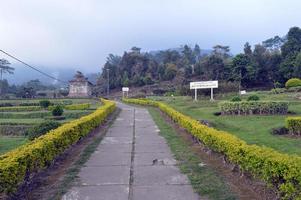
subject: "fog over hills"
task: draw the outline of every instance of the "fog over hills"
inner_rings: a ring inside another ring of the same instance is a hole
[[[4,73],[3,78],[8,80],[9,84],[13,84],[20,85],[30,80],[38,79],[43,83],[49,85],[49,84],[56,85],[61,85],[61,83],[45,76],[21,64],[13,64],[10,66],[15,68],[14,73],[15,74],[5,74]],[[77,69],[56,68],[46,67],[39,67],[40,70],[60,80],[67,82],[72,79],[74,74],[76,73]],[[96,82],[96,78],[97,74],[86,74],[83,72],[88,78],[91,83],[95,84]]]

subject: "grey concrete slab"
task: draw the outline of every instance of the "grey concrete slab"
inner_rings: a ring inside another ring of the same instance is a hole
[[[125,165],[130,166],[131,162],[131,157],[130,153],[128,153],[112,151],[113,152],[95,152],[85,164],[85,166],[95,167],[96,166],[114,166]]]
[[[167,153],[171,154],[169,147],[165,144],[141,144],[137,143],[135,146],[135,152],[138,153]]]
[[[128,166],[102,166],[94,167],[86,166],[88,167],[83,167],[80,172],[79,175],[81,181],[81,185],[106,185],[121,184],[125,184],[125,185],[129,183],[130,171],[130,167]]]
[[[68,193],[63,196],[62,200],[127,200],[128,198],[128,193],[129,189],[127,185],[108,185],[104,186],[94,186],[76,187],[72,188]]]
[[[131,144],[132,142],[132,138],[126,137],[106,137],[102,140],[102,144]]]
[[[96,151],[94,152],[97,153],[97,151],[104,152],[110,152],[108,153],[117,152],[115,153],[122,152],[128,152],[130,153],[132,149],[132,144],[102,144],[98,146]]]
[[[135,156],[134,160],[134,164],[138,166],[141,165],[176,165],[177,163],[175,159],[173,158],[171,154],[167,153],[136,153]]]
[[[133,189],[133,200],[185,200],[199,200],[199,196],[195,193],[190,185],[167,185],[163,186],[161,185],[159,186],[134,186]]]
[[[174,184],[179,185],[184,185],[191,184],[186,176],[182,174],[176,166],[170,166],[172,165],[166,166],[155,165],[153,166],[135,166],[134,169],[134,185],[137,186],[141,186],[162,185],[170,185]]]
[[[151,135],[147,136],[142,135],[140,136],[136,136],[136,144],[150,145],[161,144],[166,144],[166,143],[165,139],[160,136],[155,135]]]
[[[109,129],[106,135],[79,173],[78,178],[79,182],[73,183],[74,187],[70,189],[62,199],[67,200],[95,200],[152,200],[156,199],[169,200],[195,200],[199,197],[194,193],[187,177],[181,173],[177,167],[177,163],[163,137],[159,135],[160,131],[146,109],[142,108],[137,108],[119,103],[117,105],[122,109],[120,114]],[[134,181],[130,183],[130,178]]]

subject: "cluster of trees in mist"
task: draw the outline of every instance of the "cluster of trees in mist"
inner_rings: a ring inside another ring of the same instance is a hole
[[[204,53],[197,44],[193,47],[186,45],[179,49],[142,53],[138,47],[134,47],[129,51],[120,56],[110,54],[107,59],[100,77],[97,82],[98,90],[104,91],[107,86],[108,76],[110,83],[110,88],[112,89],[124,86],[138,86],[149,85],[163,81],[172,81],[174,84],[181,85],[187,84],[190,80],[216,80],[237,83],[245,88],[261,87],[262,88],[270,88],[283,85],[288,78],[297,77],[301,77],[301,29],[297,27],[291,28],[286,36],[282,38],[278,36],[274,37],[252,47],[248,42],[244,46],[243,54],[231,55],[229,46],[215,45],[210,53]]]

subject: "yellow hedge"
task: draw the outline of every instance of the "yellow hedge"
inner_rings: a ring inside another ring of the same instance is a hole
[[[31,111],[38,111],[43,109],[39,106],[11,106],[9,107],[0,107],[0,112],[16,112]]]
[[[248,171],[256,177],[260,178],[266,182],[266,183],[277,187],[283,200],[288,199],[301,200],[301,157],[294,155],[289,155],[278,152],[270,148],[257,146],[258,145],[249,145],[244,141],[229,133],[211,128],[201,124],[196,120],[181,113],[163,103],[155,101],[143,99],[124,99],[124,102],[137,104],[155,106],[172,118],[172,120],[187,130],[193,135],[202,141],[203,144],[215,151],[224,154],[233,163],[238,164],[243,171]]]
[[[290,134],[297,135],[301,135],[301,117],[287,117],[285,121],[286,127],[288,129]]]
[[[103,105],[94,112],[81,118],[70,122],[63,125],[58,128],[53,130],[29,143],[26,144],[1,156],[0,157],[0,192],[10,193],[15,191],[20,184],[29,176],[33,173],[38,171],[43,168],[47,167],[56,157],[85,136],[105,120],[108,115],[113,112],[115,108],[115,104],[114,102],[102,99]]]

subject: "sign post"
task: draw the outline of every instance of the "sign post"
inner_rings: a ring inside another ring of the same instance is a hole
[[[212,101],[214,100],[213,95],[213,88],[218,88],[218,81],[202,81],[198,82],[190,82],[190,89],[194,89],[195,91],[195,99],[193,100],[197,101],[197,89],[203,89],[210,88],[211,90],[211,96],[210,100]]]
[[[128,97],[129,88],[127,87],[122,87],[122,89],[123,99],[125,96],[125,92],[126,94],[127,99]]]

